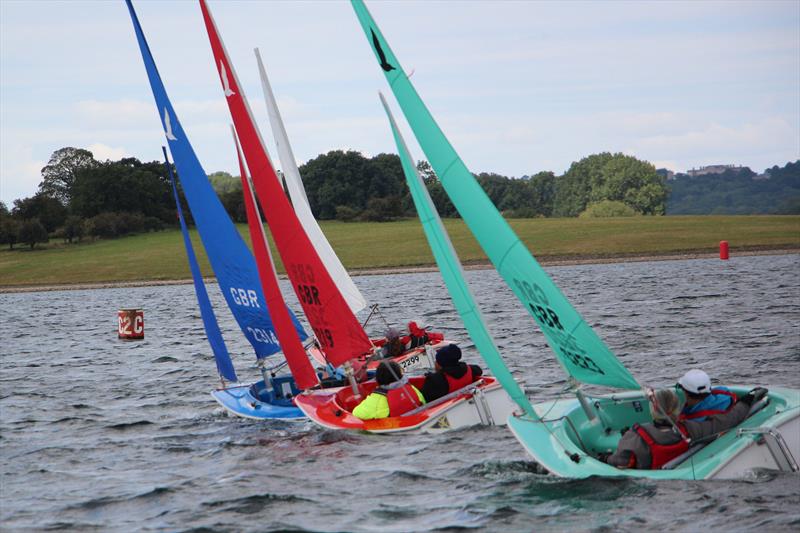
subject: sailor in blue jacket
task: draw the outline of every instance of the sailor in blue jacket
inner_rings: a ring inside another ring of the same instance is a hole
[[[697,369],[691,369],[682,376],[676,385],[685,392],[686,402],[681,412],[680,420],[704,421],[707,417],[726,413],[731,410],[737,399],[735,394],[725,387],[711,387],[710,378],[704,371]]]

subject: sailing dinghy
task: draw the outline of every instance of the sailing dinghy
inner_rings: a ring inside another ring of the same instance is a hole
[[[369,43],[410,126],[450,199],[500,275],[540,328],[573,386],[575,398],[533,405],[509,382],[502,383],[520,408],[508,418],[508,426],[526,450],[547,470],[559,476],[581,478],[593,475],[643,477],[662,479],[703,479],[740,477],[755,468],[769,468],[797,472],[800,455],[800,390],[772,388],[767,396],[755,404],[744,422],[711,440],[692,444],[687,453],[656,470],[618,469],[598,460],[599,456],[614,450],[623,429],[638,423],[650,422],[648,396],[639,384],[572,306],[502,217],[451,145],[419,96],[362,0],[350,0]],[[590,384],[623,390],[609,395],[586,396],[580,384]],[[731,390],[740,395],[746,393],[751,386],[733,386]]]
[[[214,354],[221,386],[211,394],[226,410],[241,416],[260,419],[271,418],[290,419],[303,417],[302,412],[292,404],[292,396],[298,392],[291,377],[270,375],[266,367],[265,359],[281,351],[259,279],[259,272],[254,258],[219,200],[198,160],[169,99],[131,2],[127,1],[136,36],[168,143],[175,160],[184,193],[210,263],[229,308],[246,338],[253,348],[265,379],[253,384],[240,384],[217,323],[186,228],[176,190],[175,197],[185,245],[206,334]],[[290,315],[291,327],[299,338],[306,339],[307,335],[295,317]],[[171,166],[167,163],[167,170],[174,183]]]
[[[200,0],[201,7],[215,61],[218,66],[220,79],[246,163],[252,177],[256,195],[263,206],[267,221],[290,280],[327,362],[335,366],[344,366],[351,379],[354,372],[354,362],[368,362],[376,348],[359,323],[322,261],[284,192],[266,151],[232,64],[228,57],[206,3]],[[437,417],[443,410],[456,411],[481,393],[472,390],[438,400],[414,413],[401,423],[387,419],[381,424],[348,421],[346,416],[333,416],[330,420],[314,417],[318,411],[313,407],[321,403],[330,406],[329,398],[338,398],[342,415],[354,406],[349,400],[365,396],[375,386],[375,382],[359,383],[352,379],[350,388],[319,389],[316,383],[305,382],[295,376],[303,393],[295,397],[295,403],[318,424],[341,429],[363,429],[374,432],[415,431],[438,424],[437,429],[453,429]],[[284,338],[282,325],[276,322],[276,332],[285,352],[290,344],[299,344],[296,339]],[[494,379],[488,377],[474,386],[491,385]]]

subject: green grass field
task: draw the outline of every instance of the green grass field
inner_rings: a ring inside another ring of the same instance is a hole
[[[762,248],[800,248],[800,216],[671,216],[604,219],[513,219],[510,224],[536,257],[542,260],[555,258],[608,257],[635,255],[658,255],[686,252],[715,252],[721,240],[729,240],[732,256],[739,250]],[[127,281],[188,279],[190,275],[180,233],[178,229],[111,240],[67,245],[54,242],[32,250],[22,246],[0,252],[0,286],[46,285]],[[433,260],[419,222],[415,219],[386,223],[348,223],[329,221],[320,225],[346,267],[350,270],[374,268],[431,265]],[[464,263],[486,261],[485,255],[460,219],[448,219],[445,224],[460,257]],[[204,275],[213,276],[197,234],[193,230],[192,238]],[[239,230],[249,245],[246,225],[239,225]]]

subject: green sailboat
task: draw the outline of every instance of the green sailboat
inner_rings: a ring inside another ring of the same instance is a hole
[[[599,460],[599,456],[614,449],[624,428],[650,421],[648,398],[640,385],[573,307],[502,217],[448,141],[414,88],[362,0],[351,0],[367,39],[414,134],[452,202],[498,272],[540,328],[573,386],[575,398],[531,406],[510,375],[485,328],[475,305],[463,296],[469,292],[459,268],[450,260],[443,259],[449,242],[441,224],[431,223],[430,207],[423,205],[420,216],[449,291],[479,350],[496,375],[507,377],[499,380],[520,408],[508,421],[509,427],[528,452],[550,472],[564,477],[611,476],[630,476],[675,479],[692,479],[736,477],[755,467],[796,470],[800,449],[800,390],[772,389],[768,397],[754,406],[751,416],[741,425],[709,442],[699,443],[677,460],[658,470],[617,469]],[[409,174],[414,168],[394,124],[393,129],[416,207],[420,208],[418,182]],[[580,389],[582,383],[623,390],[610,395],[587,397]],[[731,387],[738,394],[744,394],[751,387]]]

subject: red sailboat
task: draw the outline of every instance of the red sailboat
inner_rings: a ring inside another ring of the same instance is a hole
[[[333,366],[344,366],[350,373],[363,367],[371,368],[378,364],[379,349],[386,340],[369,338],[334,281],[303,227],[285,193],[268,156],[262,139],[206,3],[200,0],[200,4],[223,89],[253,184],[293,289],[314,332],[318,346],[310,351],[315,357]],[[401,364],[423,360],[426,346],[436,346],[444,340],[441,334],[428,332],[412,324],[410,333],[400,340],[408,349],[394,359]],[[287,332],[282,336],[280,326],[276,323],[276,332],[282,346],[287,350],[287,344],[294,345],[293,352],[300,345],[299,340]],[[316,385],[316,376],[311,377],[303,370],[303,377],[296,376],[299,388],[307,389]]]

